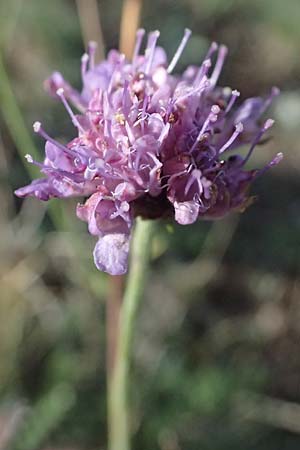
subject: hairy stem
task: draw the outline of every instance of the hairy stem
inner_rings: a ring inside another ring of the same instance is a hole
[[[131,256],[131,264],[120,314],[118,337],[118,344],[115,362],[111,380],[108,381],[108,416],[109,450],[130,450],[130,426],[128,400],[128,384],[130,363],[132,352],[133,335],[135,326],[138,307],[143,295],[144,288],[150,251],[150,247],[154,224],[155,222],[138,219],[136,225],[132,241]]]

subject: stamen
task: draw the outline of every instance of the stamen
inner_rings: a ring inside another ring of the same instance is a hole
[[[204,207],[203,202],[200,197],[198,193],[195,193],[193,197],[193,202],[198,206],[203,208]]]
[[[119,216],[124,218],[124,214],[125,214],[129,211],[130,207],[129,203],[125,201],[121,202],[119,206],[116,202],[115,205],[116,211],[111,214],[110,217],[112,219],[114,219],[118,217]]]
[[[46,141],[48,141],[55,146],[64,152],[68,154],[73,157],[74,157],[74,152],[67,147],[63,145],[49,136],[44,130],[42,127],[41,123],[37,121],[33,124],[33,128],[34,132],[38,134],[43,137]]]
[[[102,106],[103,110],[103,118],[106,119],[110,117],[111,104],[110,103],[110,97],[107,91],[103,91],[103,102]]]
[[[140,170],[150,169],[151,168],[150,164],[141,164],[139,167]]]
[[[132,104],[130,96],[129,88],[129,84],[128,80],[125,80],[123,90],[122,103],[123,113],[124,113],[126,117],[128,117],[130,110],[131,104]]]
[[[169,120],[172,113],[175,102],[174,103],[174,98],[170,97],[172,98],[169,98],[167,105],[167,109],[165,110],[166,116]]]
[[[269,96],[265,101],[261,109],[260,114],[261,115],[268,109],[272,102],[274,98],[280,94],[280,89],[276,87],[273,87]]]
[[[89,69],[92,70],[94,69],[95,65],[95,55],[97,47],[97,42],[93,41],[90,41],[88,45],[89,64]]]
[[[157,157],[150,152],[147,152],[147,155],[152,159],[156,166],[154,167],[157,169],[162,167],[162,165],[161,161],[159,161]]]
[[[136,33],[136,41],[132,59],[132,63],[133,67],[135,67],[137,62],[142,41],[145,33],[145,29],[138,29]]]
[[[107,90],[108,93],[111,93],[112,90],[115,82],[115,76],[120,70],[126,58],[125,54],[121,53],[119,56],[119,60],[115,67],[111,76],[111,77]]]
[[[135,140],[135,138],[133,133],[128,122],[126,120],[125,127],[129,141],[132,146]]]
[[[191,31],[190,29],[186,28],[184,31],[184,35],[167,69],[167,72],[170,73],[172,72],[176,65],[190,37],[192,32]]]
[[[98,171],[99,170],[95,167],[92,167],[88,165],[85,170],[84,173],[84,179],[91,181],[96,175]]]
[[[211,66],[211,58],[213,54],[218,48],[218,46],[216,42],[212,42],[211,46],[210,47],[202,64],[201,65],[197,74],[194,81],[194,84],[197,84],[201,82],[203,78],[207,73]]]
[[[41,169],[47,168],[48,167],[44,165],[44,164],[37,161],[33,159],[32,155],[28,154],[25,155],[25,159],[26,159],[28,163],[32,164],[40,168]]]
[[[283,153],[281,152],[280,151],[268,165],[270,167],[274,166],[275,165],[279,164],[283,158]]]
[[[220,162],[216,162],[214,166],[204,170],[203,173],[205,175],[209,173],[211,173],[215,172],[221,168],[222,164],[224,161]]]
[[[272,127],[275,121],[274,120],[269,118],[270,119],[267,119],[263,127],[264,131],[266,131]]]
[[[184,195],[186,196],[194,183],[195,182],[197,182],[199,191],[199,193],[197,194],[201,195],[203,191],[203,187],[201,181],[201,171],[197,169],[194,169],[190,175],[185,188]]]
[[[39,133],[39,132],[41,129],[41,122],[36,121],[35,123],[34,121],[33,128],[33,129],[35,133]]]
[[[146,75],[150,73],[152,63],[153,61],[156,44],[158,39],[160,35],[160,33],[157,29],[156,31],[149,33],[148,41],[146,50],[145,51],[145,56],[146,64],[145,71],[144,71]]]
[[[274,123],[274,120],[270,119],[268,119],[263,126],[257,135],[252,144],[248,152],[248,153],[244,159],[242,165],[245,165],[248,161],[252,154],[254,149],[259,142],[263,134],[270,128],[271,128]]]
[[[206,55],[205,60],[210,59],[211,59],[212,56],[218,48],[218,44],[216,42],[212,42],[208,51]]]
[[[158,139],[158,142],[161,144],[167,136],[171,126],[170,123],[167,123],[163,128]]]
[[[145,124],[145,120],[147,116],[147,114],[146,112],[150,97],[147,95],[145,95],[143,101],[143,103],[141,115],[141,126],[142,132],[144,132]]]
[[[221,148],[218,153],[220,154],[227,150],[236,139],[243,130],[243,125],[241,122],[236,125],[236,128],[232,135],[228,140]]]
[[[225,110],[225,114],[227,114],[232,108],[236,100],[240,95],[240,92],[236,90],[233,90],[231,94],[231,97]]]
[[[282,161],[283,157],[283,153],[280,152],[275,155],[275,156],[265,167],[257,171],[256,176],[257,177],[263,175],[266,171],[274,166],[279,164]]]
[[[104,136],[109,139],[112,139],[111,122],[112,121],[108,119],[104,119]]]
[[[210,78],[212,86],[214,87],[216,84],[219,78],[225,59],[228,52],[227,46],[221,45],[219,49],[217,60],[212,74]]]
[[[194,150],[197,144],[201,139],[204,133],[207,129],[210,123],[215,122],[217,121],[219,112],[220,112],[220,107],[217,105],[213,105],[210,112],[201,129],[190,151],[191,152]]]
[[[25,160],[26,159],[28,163],[33,163],[34,162],[33,158],[30,154],[26,154],[25,156]]]
[[[175,103],[177,103],[180,101],[182,101],[192,95],[194,95],[198,93],[200,94],[210,87],[210,80],[207,79],[206,76],[205,76],[201,84],[197,87],[191,90],[185,94],[177,98],[176,97]]]
[[[66,109],[69,114],[73,124],[77,128],[83,133],[85,132],[85,131],[79,122],[68,103],[64,95],[64,90],[63,88],[59,88],[56,92],[56,93],[61,99]]]
[[[89,59],[89,55],[86,53],[84,53],[81,58],[81,76],[83,81],[87,71],[87,66]]]
[[[206,59],[202,64],[199,69],[195,78],[194,83],[196,86],[203,81],[204,77],[206,77],[207,73],[211,66],[211,61],[210,59]]]

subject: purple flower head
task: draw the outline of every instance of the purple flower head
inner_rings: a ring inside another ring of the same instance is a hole
[[[63,103],[77,131],[77,137],[65,145],[50,137],[39,122],[34,123],[34,131],[46,139],[44,163],[38,163],[27,154],[28,162],[38,165],[45,177],[15,191],[19,197],[34,196],[42,200],[58,197],[82,196],[88,199],[77,207],[77,216],[88,223],[89,232],[99,238],[94,251],[95,264],[99,269],[114,275],[126,273],[131,229],[135,217],[139,215],[145,218],[174,217],[179,224],[190,224],[199,219],[222,217],[232,210],[243,210],[250,203],[249,188],[254,179],[281,160],[283,154],[279,154],[261,170],[247,170],[245,166],[256,146],[273,123],[271,119],[262,122],[262,116],[279,90],[274,87],[267,99],[251,98],[237,105],[240,92],[217,85],[228,49],[213,42],[201,66],[189,66],[181,76],[172,73],[190,36],[190,30],[185,30],[183,38],[172,60],[168,63],[164,50],[157,46],[159,31],[149,33],[144,54],[140,52],[145,30],[138,30],[132,61],[128,61],[122,54],[114,50],[109,53],[106,60],[96,65],[94,61],[95,43],[90,44],[88,53],[83,55],[81,66],[83,89],[77,92],[57,71],[45,82],[46,90]],[[243,144],[250,144],[246,156],[228,153]],[[70,102],[78,109],[79,114],[74,114]]]

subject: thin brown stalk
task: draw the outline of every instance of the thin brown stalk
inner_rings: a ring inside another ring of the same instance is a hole
[[[98,46],[96,50],[96,61],[100,61],[104,59],[105,53],[105,49],[100,19],[100,12],[98,7],[97,0],[76,0],[77,7],[80,24],[84,43],[86,48],[87,48],[89,42],[93,41],[97,42]]]
[[[124,0],[123,5],[121,21],[120,38],[120,42],[119,46],[122,53],[124,53],[127,58],[131,58],[133,52],[135,40],[136,31],[139,26],[141,12],[142,6],[142,0]]]

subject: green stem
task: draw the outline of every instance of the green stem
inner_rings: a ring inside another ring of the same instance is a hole
[[[109,442],[108,447],[109,450],[130,450],[130,432],[128,400],[128,386],[130,362],[132,351],[133,335],[138,307],[143,294],[150,252],[150,246],[155,221],[146,221],[138,218],[136,224],[132,241],[131,254],[131,262],[129,274],[120,314],[117,352],[111,380],[108,384],[108,438]]]

